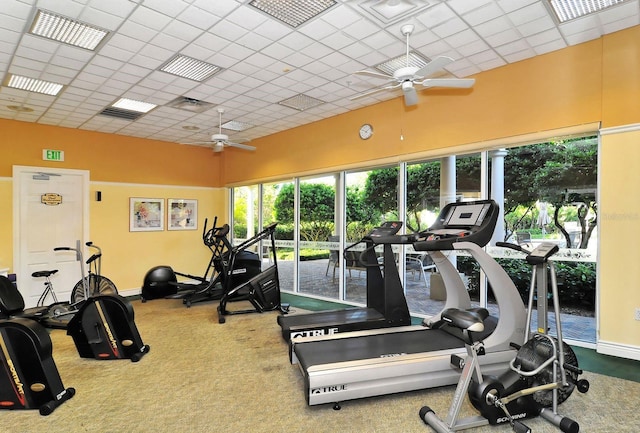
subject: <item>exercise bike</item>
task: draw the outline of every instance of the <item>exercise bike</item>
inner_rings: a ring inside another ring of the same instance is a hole
[[[507,371],[497,377],[483,377],[478,359],[483,353],[483,343],[473,337],[484,329],[484,319],[489,315],[485,308],[467,310],[451,309],[443,311],[442,319],[462,331],[458,336],[465,342],[467,357],[463,360],[453,356],[451,362],[453,366],[464,366],[455,392],[452,404],[445,420],[440,419],[431,408],[425,406],[418,412],[421,419],[439,433],[449,433],[490,424],[494,425],[509,422],[516,433],[530,433],[531,429],[519,420],[539,416],[553,424],[565,433],[579,433],[579,423],[558,413],[558,406],[568,398],[576,387],[582,394],[589,390],[589,382],[584,379],[578,380],[578,375],[582,373],[574,352],[562,339],[557,283],[554,263],[549,258],[559,250],[556,244],[544,243],[530,252],[518,245],[500,242],[495,245],[513,249],[526,253],[526,261],[532,265],[532,275],[528,303],[527,325],[524,345],[512,344],[517,352]],[[555,336],[549,336],[547,302],[549,293],[547,279],[550,275],[556,332]],[[469,395],[469,400],[482,415],[459,419],[465,393]],[[531,332],[533,305],[537,295],[537,332]]]
[[[85,263],[80,248],[56,247],[53,251],[75,251],[77,259],[80,263],[82,277],[71,291],[70,302],[58,302],[51,278],[58,270],[35,271],[32,276],[36,278],[45,277],[45,289],[39,299],[38,306],[43,305],[45,300],[50,295],[54,302],[50,305],[47,313],[41,321],[45,327],[66,329],[69,321],[78,311],[84,301],[89,298],[100,295],[117,295],[118,291],[114,283],[107,278],[101,275],[101,261],[102,253],[100,248],[91,242],[86,242],[86,246],[98,250]],[[84,264],[89,265],[88,274],[84,276],[85,271]]]

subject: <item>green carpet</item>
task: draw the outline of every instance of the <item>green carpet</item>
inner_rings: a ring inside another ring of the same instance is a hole
[[[633,360],[600,354],[595,351],[595,350],[572,346],[580,365],[583,370],[602,374],[613,377],[640,382],[640,362]],[[341,303],[326,301],[293,294],[283,293],[281,296],[283,303],[289,303],[292,309],[299,308],[311,311],[319,311],[333,309],[348,308],[349,306]],[[416,317],[412,317],[412,324],[420,324],[423,319]]]

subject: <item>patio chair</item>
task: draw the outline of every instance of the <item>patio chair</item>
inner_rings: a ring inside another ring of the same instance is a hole
[[[360,253],[359,251],[349,251],[344,252],[345,269],[349,270],[349,277],[352,277],[351,270],[366,271],[366,268],[361,264],[359,259]],[[332,277],[332,281],[335,282],[336,276],[336,270],[340,265],[339,254],[339,250],[329,250],[330,253],[325,276],[327,276],[330,268],[333,266]],[[339,236],[328,236],[328,242],[339,242]]]
[[[435,271],[436,267],[433,261],[430,256],[426,253],[419,254],[407,254],[406,259],[406,271],[414,273],[420,273],[421,276],[425,283],[426,287],[430,286],[429,280],[427,277],[427,272]]]

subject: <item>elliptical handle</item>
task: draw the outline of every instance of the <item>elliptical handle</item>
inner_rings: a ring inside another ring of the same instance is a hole
[[[70,247],[54,247],[53,251],[74,251],[76,250]]]

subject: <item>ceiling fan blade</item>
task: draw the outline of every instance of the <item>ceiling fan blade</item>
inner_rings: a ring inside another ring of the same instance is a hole
[[[415,72],[414,76],[419,77],[425,77],[429,76],[442,69],[447,65],[455,60],[451,58],[446,56],[440,56],[433,59],[426,65],[417,71]]]
[[[350,100],[354,100],[368,96],[382,91],[389,90],[397,88],[401,86],[401,83],[397,83],[399,84],[381,86],[365,92],[356,95],[349,98]]]
[[[224,144],[228,145],[226,146],[234,147],[246,150],[250,150],[251,151],[256,150],[256,147],[249,145],[232,142],[228,142]]]
[[[197,142],[180,142],[180,144],[191,145],[211,144],[212,144],[212,141],[199,141]]]
[[[429,88],[436,87],[459,88],[468,88],[472,87],[475,83],[475,79],[462,79],[452,78],[448,79],[445,78],[441,79],[426,79],[422,81],[422,86]]]
[[[389,79],[393,79],[393,76],[377,72],[371,71],[364,70],[360,71],[356,71],[351,74],[358,75],[364,75],[376,78]]]
[[[411,85],[403,85],[402,89],[404,94],[404,101],[406,106],[412,106],[417,105],[418,101],[418,97],[416,89]]]

